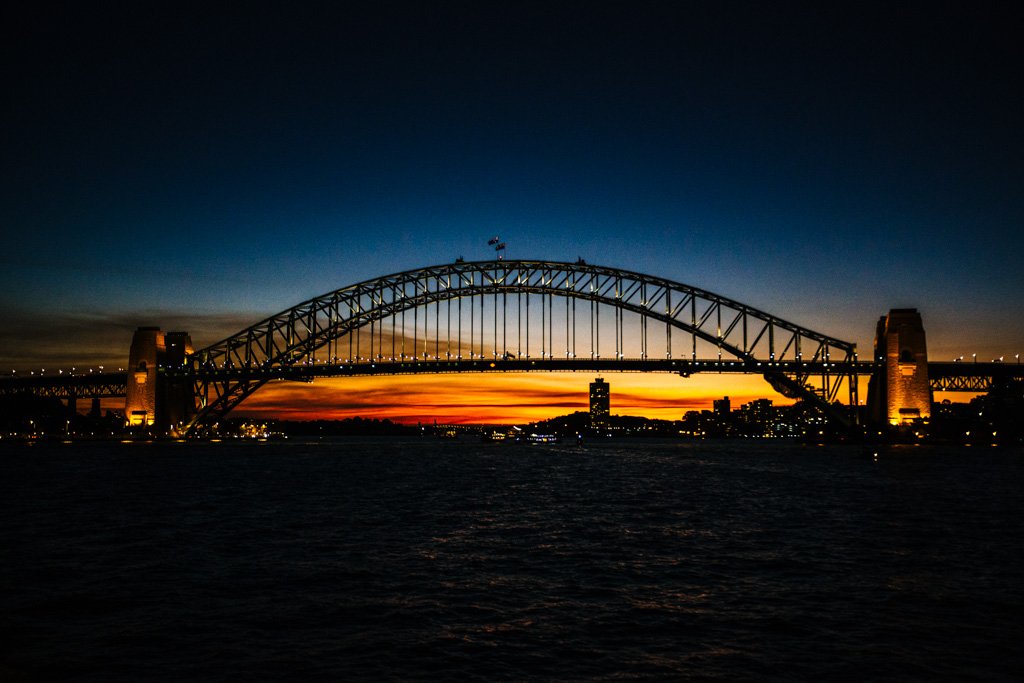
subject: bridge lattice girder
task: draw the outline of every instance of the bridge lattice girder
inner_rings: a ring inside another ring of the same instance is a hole
[[[619,269],[586,264],[537,261],[457,262],[393,274],[348,286],[298,304],[193,354],[187,361],[194,375],[199,406],[193,425],[220,418],[269,379],[250,372],[244,378],[218,379],[216,369],[268,369],[339,362],[340,358],[330,352],[331,342],[402,313],[449,301],[492,295],[528,295],[547,297],[549,310],[554,297],[601,304],[637,314],[642,320],[665,324],[666,353],[650,354],[645,331],[642,358],[671,357],[673,329],[692,336],[692,358],[696,358],[698,339],[712,345],[721,354],[743,361],[803,361],[835,365],[835,372],[826,373],[822,397],[804,388],[807,377],[765,373],[778,386],[825,403],[834,400],[839,378],[843,365],[856,359],[855,346],[718,294],[666,279]],[[345,362],[372,362],[370,358],[346,358]],[[555,358],[550,347],[542,356]]]
[[[10,378],[0,379],[0,396],[14,396],[26,394],[41,397],[74,400],[81,398],[95,398],[122,397],[126,395],[127,374],[123,372],[116,373],[97,373],[85,375],[42,376]]]
[[[944,362],[930,362],[928,368],[930,387],[932,391],[957,392],[975,392],[980,393],[989,392],[996,385],[1002,383],[1024,381],[1024,365],[997,362],[981,363]]]

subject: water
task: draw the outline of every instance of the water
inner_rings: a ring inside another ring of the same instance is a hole
[[[862,448],[738,443],[621,442],[555,447],[406,440],[349,440],[322,443],[9,445],[0,449],[0,679],[23,680],[559,680],[1020,680],[1024,581],[1024,455],[1020,451],[891,447],[874,454]]]

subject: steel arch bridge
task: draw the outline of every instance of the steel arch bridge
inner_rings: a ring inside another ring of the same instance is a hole
[[[810,400],[842,419],[833,406],[845,381],[851,405],[856,405],[858,364],[855,345],[809,329],[721,295],[668,279],[621,269],[587,264],[531,260],[459,261],[373,278],[312,298],[189,355],[182,366],[162,368],[167,382],[191,386],[196,408],[184,431],[191,432],[219,420],[268,381],[282,379],[311,381],[314,377],[383,374],[507,371],[611,370],[672,372],[685,376],[698,371],[759,373],[785,396]]]

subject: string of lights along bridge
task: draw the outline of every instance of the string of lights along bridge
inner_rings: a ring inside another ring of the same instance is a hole
[[[871,375],[868,402],[874,421],[896,423],[929,417],[932,389],[984,391],[1003,378],[1020,378],[1019,364],[929,363],[922,319],[913,309],[896,309],[878,321],[874,358],[860,360],[855,345],[715,293],[661,277],[589,264],[500,259],[491,261],[457,262],[397,273],[346,286],[298,304],[202,349],[194,349],[188,333],[140,327],[132,341],[127,372],[78,377],[9,379],[0,384],[0,392],[12,393],[30,388],[67,398],[117,394],[122,384],[127,423],[187,434],[219,421],[265,383],[275,380],[310,381],[318,377],[380,374],[539,371],[598,371],[669,372],[685,376],[698,372],[757,373],[786,397],[809,401],[835,420],[848,423],[858,420],[858,376]]]

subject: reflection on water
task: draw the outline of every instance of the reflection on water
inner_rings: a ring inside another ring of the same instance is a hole
[[[355,439],[320,443],[204,444],[94,444],[0,449],[0,543],[7,559],[0,564],[0,677],[90,680],[236,680],[244,678],[416,679],[641,678],[958,680],[1011,678],[1024,664],[1019,645],[1024,571],[1019,559],[1024,513],[1022,452],[889,448],[878,452],[849,447],[637,441],[564,446]]]

